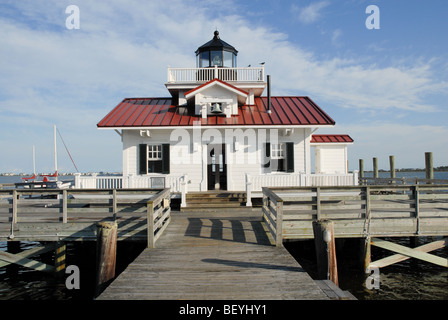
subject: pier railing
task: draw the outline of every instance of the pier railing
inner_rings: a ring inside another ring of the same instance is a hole
[[[301,187],[324,186],[354,186],[358,185],[358,171],[355,170],[353,173],[342,174],[307,174],[303,173],[295,174],[270,174],[252,175],[246,174],[246,192],[248,201],[246,206],[251,206],[252,204],[251,199],[255,193],[261,192],[263,187],[273,188],[286,187]]]
[[[48,190],[28,189],[0,190],[0,238],[4,241],[11,239],[23,241],[54,241],[65,240],[69,241],[88,240],[96,240],[96,223],[100,221],[118,221],[118,240],[147,240],[147,222],[148,210],[154,210],[154,220],[161,218],[159,214],[163,212],[163,217],[170,205],[170,189],[164,189],[106,189],[102,190],[86,189]],[[162,201],[165,210],[160,211]],[[158,221],[154,226],[158,226]]]
[[[170,188],[172,192],[181,192],[181,183],[183,179],[183,176],[141,176],[100,176],[98,175],[82,176],[76,173],[74,187],[78,189],[128,189],[159,188]]]
[[[273,237],[276,244],[276,246],[281,246],[283,239],[282,229],[283,223],[282,221],[283,217],[283,199],[282,199],[272,191],[268,188],[263,188],[263,208],[262,206],[263,219],[267,226],[269,231]]]
[[[359,184],[362,185],[410,185],[433,184],[448,184],[448,180],[444,179],[430,179],[416,178],[418,177],[412,178],[411,177],[405,178],[406,177],[398,178],[383,178],[367,177],[359,178]]]
[[[171,220],[170,197],[170,189],[165,189],[147,202],[147,228],[148,248],[154,248],[156,242],[161,236]]]
[[[328,187],[276,188],[263,188],[263,217],[267,225],[274,225],[269,228],[278,245],[282,239],[313,239],[313,221],[325,219],[334,221],[334,236],[339,238],[378,237],[429,236],[441,236],[448,235],[448,185],[392,185],[390,186],[362,186]]]

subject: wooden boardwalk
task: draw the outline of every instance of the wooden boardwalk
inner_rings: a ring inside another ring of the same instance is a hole
[[[173,212],[171,223],[157,242],[155,249],[146,249],[103,292],[97,299],[101,300],[122,299],[142,300],[155,300],[159,299],[170,300],[222,300],[226,299],[249,300],[258,299],[273,300],[282,299],[286,300],[299,299],[325,300],[329,298],[317,284],[301,267],[284,247],[276,247],[262,220],[260,211],[235,212]]]

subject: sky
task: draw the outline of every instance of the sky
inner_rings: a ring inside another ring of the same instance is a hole
[[[90,1],[86,0],[0,0],[0,172],[33,172],[32,149],[35,145],[37,172],[54,171],[53,128],[56,124],[75,164],[71,160],[58,135],[58,170],[62,172],[83,172],[122,171],[121,138],[112,130],[98,130],[96,124],[125,97],[170,97],[165,87],[167,67],[195,67],[195,50],[213,37],[213,33],[217,28],[222,39],[238,49],[238,66],[256,65],[265,61],[265,73],[271,75],[272,95],[308,96],[337,122],[334,128],[319,129],[316,133],[349,134],[356,142],[348,148],[350,170],[357,170],[359,159],[364,159],[365,170],[372,170],[372,157],[377,157],[380,168],[389,169],[389,155],[395,155],[396,168],[425,168],[425,152],[433,152],[434,167],[448,165],[448,18],[448,2],[444,0],[423,1],[305,0],[167,0]],[[69,5],[75,5],[79,10],[79,19],[75,19]],[[373,4],[379,11],[365,10]]]

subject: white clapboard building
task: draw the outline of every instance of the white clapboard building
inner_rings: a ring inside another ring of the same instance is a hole
[[[335,126],[335,121],[311,99],[305,96],[270,96],[270,77],[265,74],[264,65],[253,67],[237,67],[238,51],[220,38],[219,32],[215,31],[213,39],[196,50],[196,68],[168,68],[166,86],[170,96],[163,97],[125,98],[97,124],[98,128],[115,130],[121,137],[123,148],[123,177],[79,177],[77,183],[82,185],[130,188],[153,187],[171,187],[172,192],[208,191],[213,190],[260,192],[263,186],[357,185],[357,173],[348,173],[347,160],[347,146],[354,142],[348,135],[317,135],[315,130]]]

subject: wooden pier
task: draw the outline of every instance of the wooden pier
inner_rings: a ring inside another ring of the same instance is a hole
[[[416,248],[406,248],[380,238],[389,237],[446,237],[448,233],[448,185],[419,185],[277,188],[263,188],[262,208],[245,208],[240,206],[223,210],[187,210],[172,212],[170,189],[52,190],[0,190],[0,241],[41,241],[43,246],[19,253],[0,252],[0,266],[14,263],[38,270],[50,272],[63,269],[64,243],[70,241],[96,241],[105,247],[103,253],[116,246],[111,241],[145,241],[148,248],[100,295],[100,299],[327,299],[329,290],[341,300],[350,296],[324,282],[316,282],[308,275],[282,245],[284,241],[321,238],[329,245],[337,238],[359,238],[366,241],[365,262],[366,272],[370,268],[379,268],[410,258],[416,258],[448,267],[448,260],[429,253],[448,244],[447,238]],[[34,255],[52,250],[57,251],[59,264],[47,265],[32,259]],[[370,261],[370,246],[377,246],[391,251],[395,254],[381,261]],[[334,228],[329,238],[325,235],[316,235],[313,223],[330,219]],[[109,267],[114,264],[114,255],[105,255],[101,260],[105,274],[114,274]],[[108,223],[112,224],[114,234],[101,238]],[[106,277],[102,283],[112,280]]]
[[[318,300],[329,298],[319,286],[301,267],[284,247],[276,247],[263,222],[262,223],[260,210],[249,210],[245,212],[238,211],[233,214],[231,210],[218,212],[182,212],[173,214],[172,219],[163,236],[157,241],[154,249],[146,249],[97,299],[127,299],[210,300],[236,299],[249,300],[255,299],[268,300],[285,299]]]

